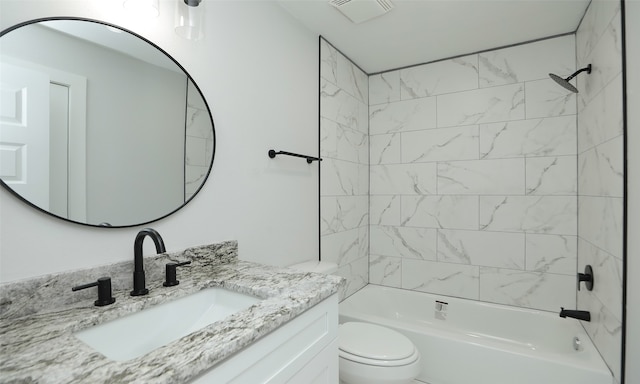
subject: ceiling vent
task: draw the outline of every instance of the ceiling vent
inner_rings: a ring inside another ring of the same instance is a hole
[[[361,23],[382,15],[392,10],[394,7],[390,0],[330,0],[328,3],[337,9],[353,22],[357,24]]]

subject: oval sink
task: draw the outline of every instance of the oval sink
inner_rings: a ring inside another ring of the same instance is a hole
[[[169,302],[160,304],[126,316],[74,333],[76,337],[108,358],[117,361],[126,361],[141,356],[169,343],[207,326],[232,314],[245,309],[262,300],[249,295],[218,288],[209,288]]]

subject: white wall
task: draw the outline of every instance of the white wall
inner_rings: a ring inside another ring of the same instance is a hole
[[[627,328],[626,343],[626,366],[625,379],[628,384],[640,383],[640,330],[640,236],[640,176],[640,112],[638,108],[640,104],[640,72],[636,69],[640,68],[640,0],[635,0],[625,1],[626,25],[627,113],[627,165],[628,186],[627,229],[627,311],[626,324]]]
[[[184,66],[201,88],[212,110],[217,136],[217,148],[211,177],[198,196],[182,210],[166,219],[151,225],[163,235],[168,251],[176,251],[189,246],[231,239],[238,239],[241,259],[279,265],[318,258],[318,221],[317,168],[291,158],[269,159],[266,153],[271,148],[313,154],[318,148],[317,37],[302,27],[279,7],[271,2],[204,1],[206,19],[205,38],[197,42],[185,41],[173,33],[174,2],[161,0],[160,18],[145,20],[126,15],[119,1],[89,1],[3,0],[0,4],[0,28],[4,29],[20,22],[35,18],[66,15],[98,19],[123,26],[155,42]],[[134,236],[140,228],[118,229],[93,228],[67,223],[40,213],[27,206],[2,189],[0,193],[0,281],[5,282],[55,272],[101,265],[131,259]],[[147,243],[147,253],[153,248]]]

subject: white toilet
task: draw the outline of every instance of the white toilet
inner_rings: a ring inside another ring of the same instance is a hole
[[[348,322],[340,325],[338,338],[339,348],[339,372],[340,382],[346,384],[411,384],[420,372],[420,354],[416,347],[408,338],[396,331],[379,325],[360,322]],[[290,266],[298,271],[331,274],[337,272],[337,267],[335,263],[312,261]]]

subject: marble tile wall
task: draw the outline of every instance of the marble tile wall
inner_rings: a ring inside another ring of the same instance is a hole
[[[370,240],[369,283],[557,312],[562,307],[572,308],[576,306],[577,210],[577,97],[555,84],[548,76],[550,72],[568,76],[576,69],[575,36],[570,35],[369,76],[370,187]],[[586,160],[591,165],[603,154],[603,149]],[[604,179],[592,187],[598,189],[609,181]]]
[[[347,284],[341,294],[342,299],[354,293],[368,283],[369,224],[369,159],[368,82],[367,75],[322,38],[320,44],[320,137],[321,169],[320,196],[321,212],[321,259],[338,263],[338,275],[347,279]]]
[[[214,145],[213,140],[213,133],[207,109],[204,101],[193,83],[189,79],[188,83],[187,100],[186,134],[185,151],[186,155],[185,168],[185,201],[188,201],[197,191],[202,184],[208,173],[212,158]]]
[[[592,321],[583,325],[619,382],[621,375],[621,342],[623,271],[623,149],[621,24],[620,1],[593,0],[576,34],[577,61],[578,69],[592,63],[592,74],[580,75],[577,80],[579,92],[577,101],[578,115],[578,270],[583,271],[586,264],[592,265],[596,280],[593,291],[581,290],[578,294],[578,308],[591,311]]]

